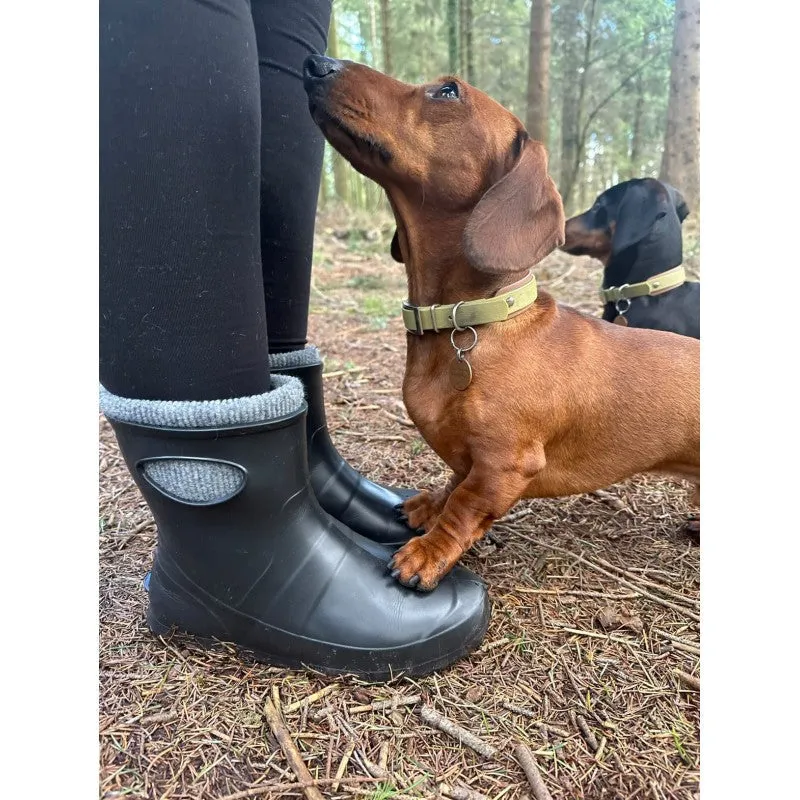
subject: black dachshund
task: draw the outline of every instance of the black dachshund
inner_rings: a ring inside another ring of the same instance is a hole
[[[564,251],[574,255],[590,255],[600,260],[605,266],[601,294],[604,301],[603,319],[634,327],[657,329],[700,338],[700,283],[686,281],[682,266],[682,223],[689,213],[688,205],[676,189],[655,179],[645,178],[622,182],[600,194],[591,209],[566,221]]]

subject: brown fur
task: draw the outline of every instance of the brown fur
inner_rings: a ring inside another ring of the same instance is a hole
[[[427,530],[400,549],[390,565],[399,581],[422,590],[432,590],[460,556],[521,498],[562,496],[591,491],[648,471],[699,481],[699,341],[674,334],[612,325],[557,304],[543,291],[534,305],[505,322],[477,327],[478,344],[468,355],[475,377],[466,392],[451,388],[447,371],[454,358],[448,332],[409,336],[403,394],[408,413],[429,444],[454,472],[445,489],[412,497],[404,506],[411,524]],[[528,138],[520,121],[488,96],[459,80],[459,100],[434,99],[431,94],[451,77],[423,86],[406,85],[361,65],[347,63],[318,90],[309,91],[312,114],[331,143],[360,171],[385,188],[397,221],[396,255],[406,263],[410,302],[417,305],[442,304],[490,296],[523,276],[526,270],[564,240],[564,217],[560,197],[547,173],[544,147]],[[468,332],[456,335],[458,343],[472,340]]]
[[[588,255],[601,261],[606,267],[611,255],[613,234],[616,223],[611,220],[608,232],[601,230],[587,228],[580,215],[567,220],[565,226],[565,242],[561,249],[575,255]]]

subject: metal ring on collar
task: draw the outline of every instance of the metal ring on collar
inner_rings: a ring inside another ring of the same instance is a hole
[[[615,306],[617,313],[624,316],[627,312],[631,305],[631,301],[629,298],[621,297],[616,301]],[[621,309],[620,304],[624,302],[628,305]]]
[[[467,326],[462,328],[457,328],[451,331],[450,337],[451,345],[457,352],[459,354],[468,352],[476,346],[478,339],[478,335],[475,329],[471,326]],[[473,336],[473,341],[469,346],[460,348],[455,344],[454,337],[456,332],[464,331],[465,330],[470,330]]]
[[[456,331],[461,331],[465,330],[467,326],[459,326],[457,319],[457,314],[459,307],[466,301],[460,301],[454,305],[452,313],[452,319],[454,327]]]

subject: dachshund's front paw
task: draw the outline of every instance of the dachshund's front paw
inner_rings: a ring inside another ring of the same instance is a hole
[[[412,529],[421,529],[427,531],[431,529],[439,516],[440,510],[433,501],[433,495],[428,491],[423,491],[418,494],[406,499],[399,509],[400,518]]]
[[[457,561],[460,553],[454,556],[438,545],[429,534],[411,540],[404,545],[394,556],[387,566],[393,577],[405,586],[425,592],[432,591]]]
[[[700,518],[698,514],[689,518],[686,523],[683,530],[689,539],[696,545],[700,545]]]

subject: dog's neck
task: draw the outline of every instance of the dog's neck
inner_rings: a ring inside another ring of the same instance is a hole
[[[603,288],[607,288],[645,281],[682,263],[682,247],[680,227],[676,231],[670,230],[665,234],[655,236],[651,234],[638,243],[618,254],[612,255],[604,270]]]
[[[504,287],[512,284],[524,276],[528,270],[500,275],[491,275],[476,270],[469,262],[463,250],[463,234],[470,212],[444,214],[439,216],[427,214],[424,224],[396,211],[396,217],[400,249],[406,269],[408,285],[408,302],[417,306],[441,305],[492,297]]]

